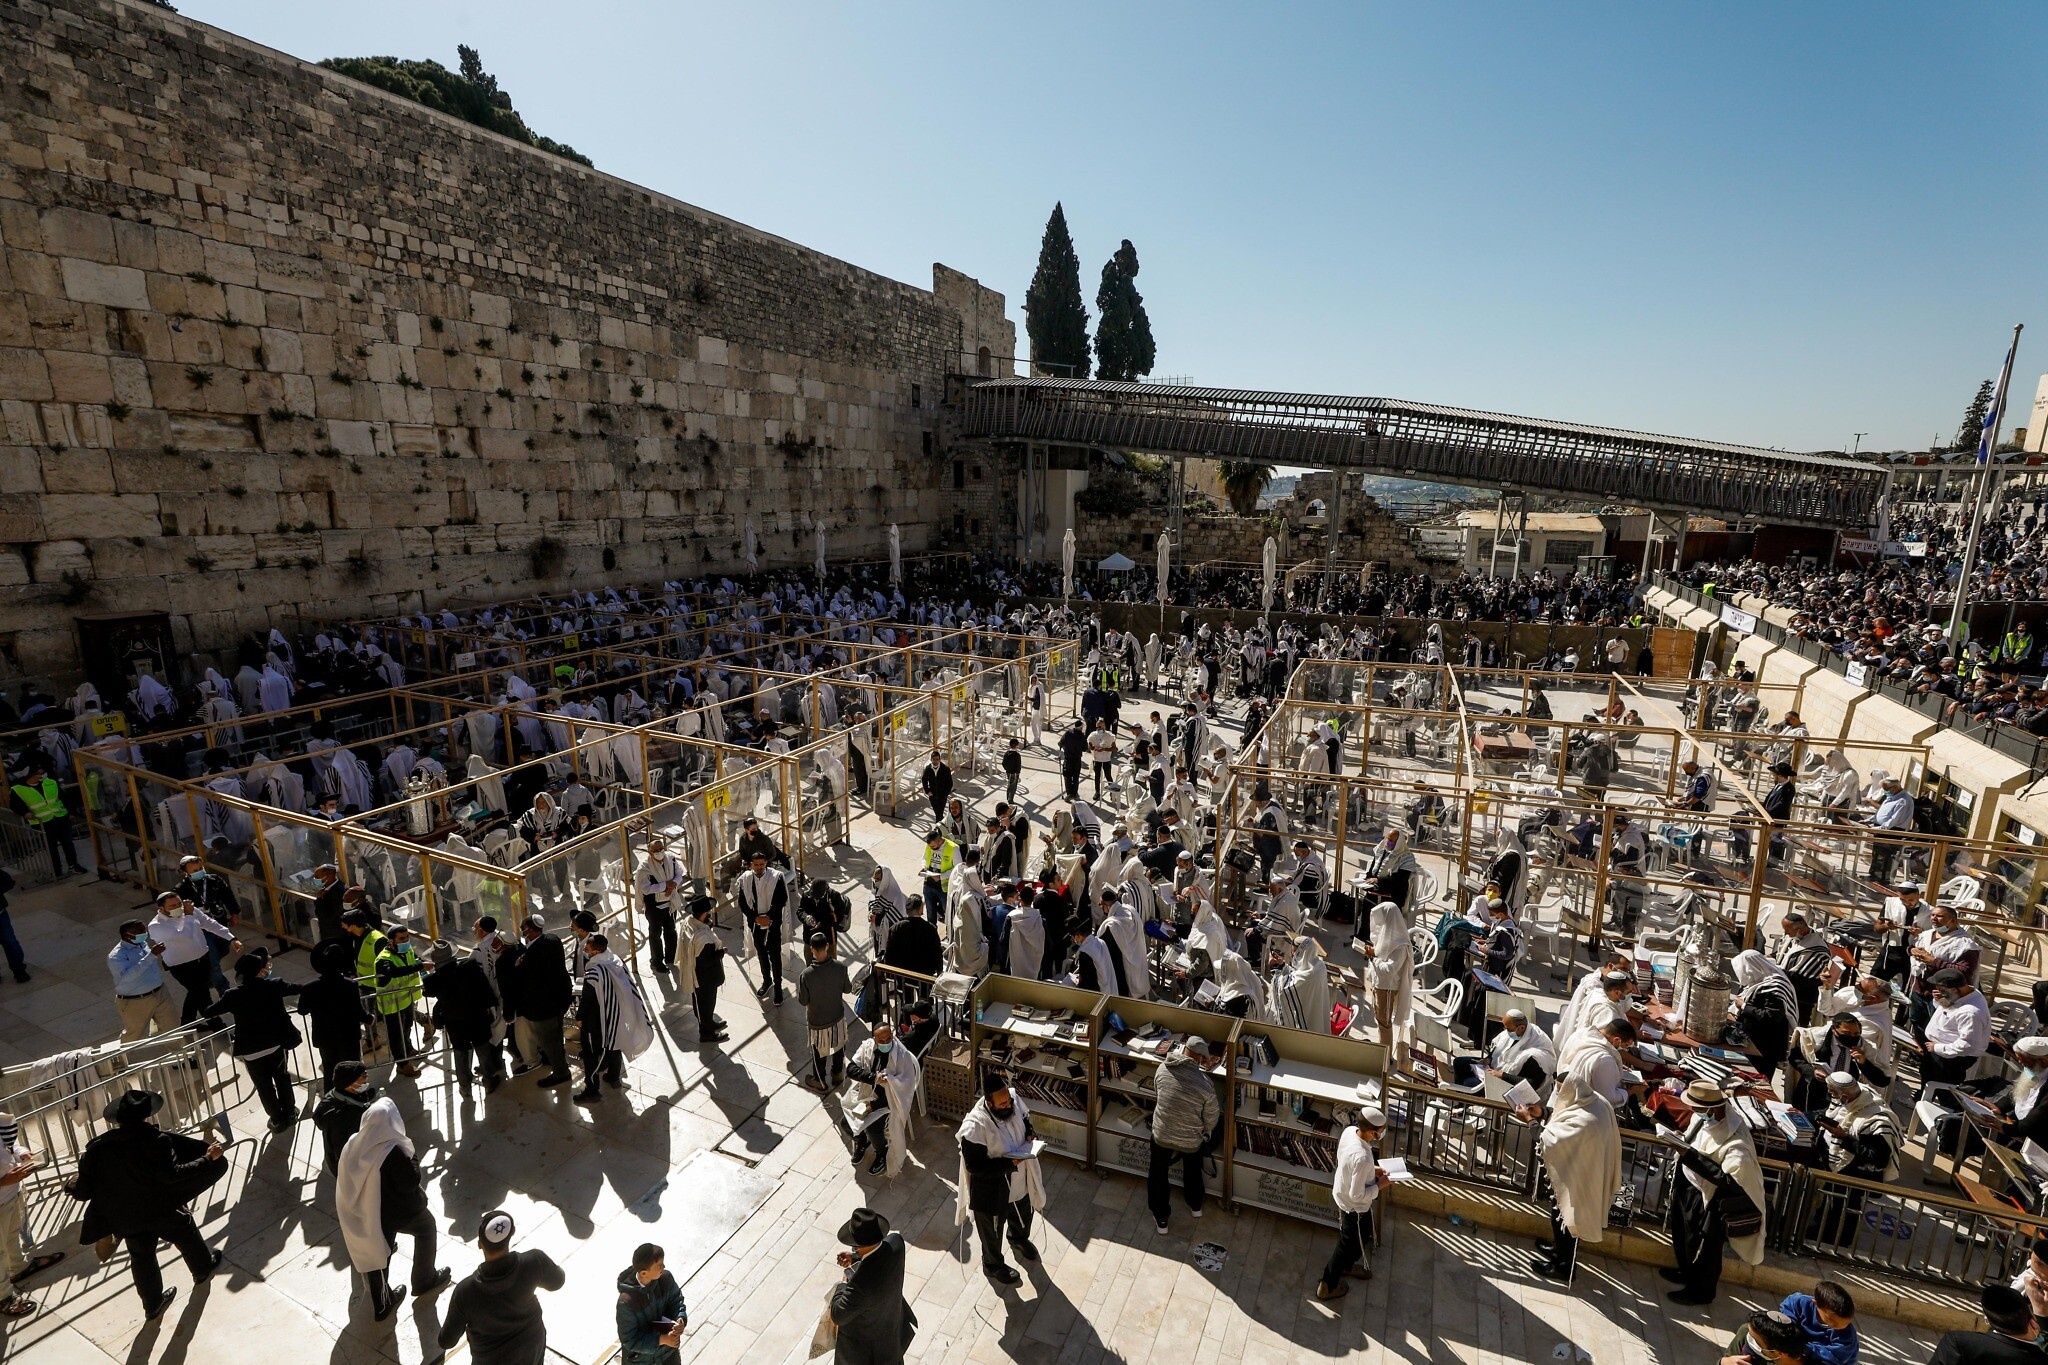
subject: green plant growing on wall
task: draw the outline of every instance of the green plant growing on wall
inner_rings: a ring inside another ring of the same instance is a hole
[[[593,165],[590,159],[569,146],[533,132],[517,112],[508,93],[499,88],[496,79],[483,68],[476,49],[458,45],[459,71],[453,73],[435,61],[401,59],[389,56],[325,59],[319,65],[585,166]]]
[[[553,578],[560,572],[566,561],[567,549],[560,541],[549,535],[542,535],[530,545],[528,553],[528,565],[534,579],[544,580]]]

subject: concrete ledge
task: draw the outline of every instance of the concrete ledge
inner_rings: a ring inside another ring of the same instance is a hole
[[[1849,1264],[1773,1254],[1757,1267],[1732,1257],[1724,1262],[1723,1284],[1752,1288],[1774,1296],[1809,1290],[1815,1281],[1826,1277],[1844,1284],[1855,1297],[1858,1313],[1933,1330],[1982,1330],[1974,1294],[1890,1275]],[[1389,1187],[1388,1197],[1403,1208],[1462,1220],[1513,1237],[1544,1237],[1550,1232],[1548,1213],[1518,1196],[1438,1178],[1422,1177]],[[1662,1228],[1633,1227],[1620,1231],[1610,1230],[1600,1243],[1581,1243],[1584,1253],[1662,1267],[1675,1266],[1668,1235]]]

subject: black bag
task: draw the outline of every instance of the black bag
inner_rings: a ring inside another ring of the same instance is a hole
[[[1357,918],[1356,900],[1348,893],[1334,890],[1328,894],[1328,903],[1323,915],[1324,919],[1334,923],[1350,925],[1355,923]]]
[[[1226,856],[1225,860],[1228,866],[1241,873],[1247,873],[1257,866],[1257,859],[1253,853],[1243,848],[1234,848]]]
[[[1724,1233],[1731,1239],[1746,1237],[1758,1233],[1764,1226],[1764,1212],[1743,1191],[1722,1189],[1717,1196],[1717,1205],[1721,1213]]]

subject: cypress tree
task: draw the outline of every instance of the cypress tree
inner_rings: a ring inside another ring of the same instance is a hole
[[[1994,396],[1994,382],[1988,379],[1983,381],[1967,408],[1952,447],[1956,451],[1975,451],[1979,443],[1984,419],[1992,404]]]
[[[1025,297],[1025,310],[1032,364],[1052,377],[1086,378],[1089,372],[1088,319],[1080,290],[1078,260],[1061,205],[1057,202],[1044,231],[1036,272]]]
[[[1126,238],[1114,256],[1104,265],[1096,301],[1099,314],[1095,343],[1098,379],[1132,382],[1151,372],[1155,361],[1155,346],[1143,301],[1134,283],[1140,267],[1134,245]]]

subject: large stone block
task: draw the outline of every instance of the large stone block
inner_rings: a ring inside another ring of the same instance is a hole
[[[122,309],[150,309],[151,303],[146,274],[138,269],[77,258],[63,258],[61,268],[67,297],[79,303],[95,303]]]
[[[150,495],[107,494],[51,494],[42,498],[43,532],[50,537],[86,539],[105,536],[153,536],[160,533],[157,496]]]

